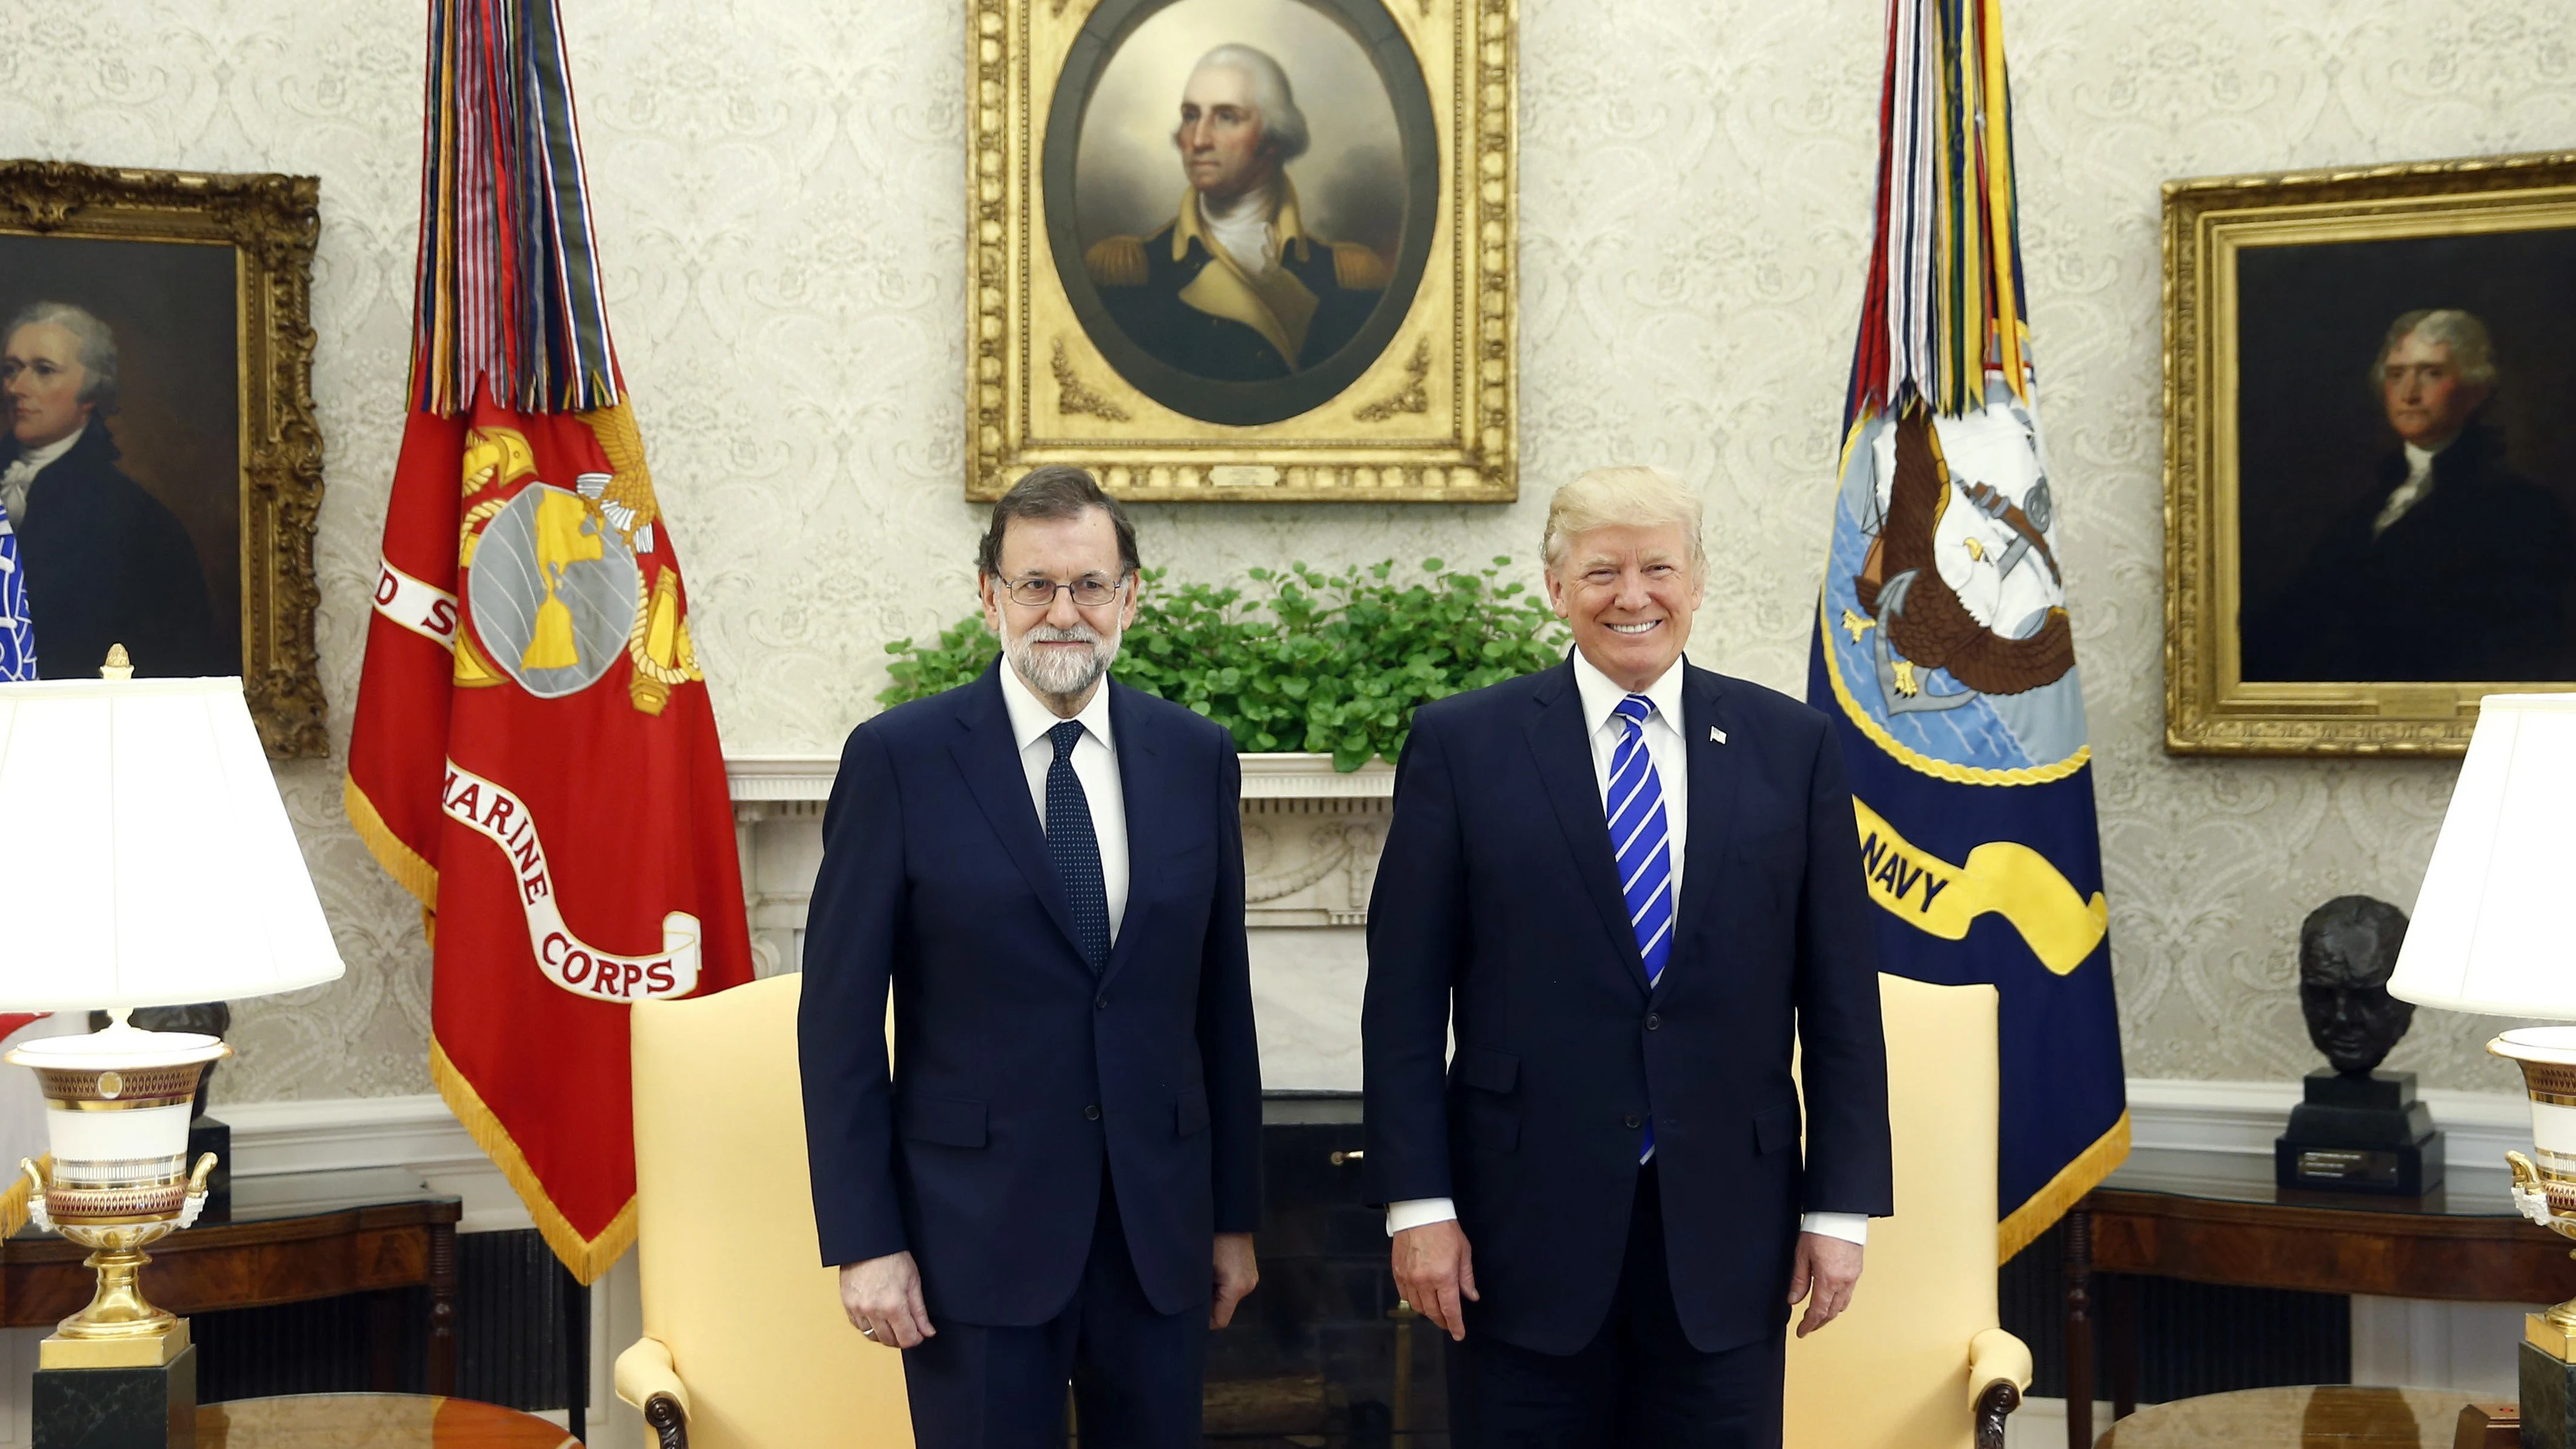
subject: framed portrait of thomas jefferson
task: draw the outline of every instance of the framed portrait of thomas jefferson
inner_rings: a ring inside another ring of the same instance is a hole
[[[1513,0],[974,0],[971,27],[968,498],[993,499],[1030,466],[1061,461],[1091,467],[1118,496],[1147,501],[1507,501],[1515,496]]]
[[[2483,694],[2576,688],[2576,410],[2576,152],[2175,183],[2165,187],[2167,427],[2167,747],[2178,754],[2455,755],[2465,750]]]
[[[0,385],[10,427],[0,438],[0,505],[15,531],[40,677],[95,678],[111,645],[125,647],[137,677],[241,676],[254,718],[274,756],[323,755],[326,747],[314,637],[313,527],[320,494],[320,447],[310,389],[309,271],[316,230],[316,181],[277,175],[208,175],[0,161]]]

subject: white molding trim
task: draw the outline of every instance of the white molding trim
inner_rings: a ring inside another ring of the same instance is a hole
[[[423,1095],[213,1104],[209,1115],[231,1126],[233,1175],[246,1178],[356,1168],[400,1167],[419,1173],[433,1189],[459,1196],[463,1207],[460,1232],[504,1231],[534,1226],[516,1192],[437,1095]]]
[[[2167,1149],[2268,1157],[2303,1089],[2298,1082],[2219,1081],[2132,1078],[2127,1082],[2133,1146],[2142,1149]],[[2445,1138],[2445,1163],[2495,1166],[2508,1149],[2528,1150],[2531,1128],[2528,1100],[2520,1094],[2422,1088],[2419,1094]]]
[[[1373,760],[1354,772],[1337,772],[1328,753],[1240,753],[1243,799],[1379,799],[1393,796],[1394,767],[1383,760]],[[730,797],[737,803],[827,800],[837,771],[837,755],[731,755],[726,761]]]
[[[838,755],[759,755],[727,756],[726,765],[730,797],[734,802],[827,801],[837,771]]]

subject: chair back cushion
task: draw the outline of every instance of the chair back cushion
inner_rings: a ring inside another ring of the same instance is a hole
[[[1793,1449],[1967,1449],[1974,1441],[1967,1382],[1970,1340],[1997,1323],[1997,1140],[1999,1105],[1996,991],[1990,986],[1940,986],[1882,974],[1895,1185],[1895,1217],[1871,1221],[1863,1271],[1852,1305],[1838,1320],[1805,1339],[1790,1338],[1786,1388],[1786,1443]]]
[[[667,1345],[691,1400],[691,1449],[779,1449],[807,1445],[908,1449],[912,1441],[899,1353],[867,1342],[850,1326],[839,1303],[836,1271],[820,1263],[807,1168],[796,1029],[801,977],[789,973],[697,999],[639,1003],[632,1018],[640,1270],[644,1331]]]

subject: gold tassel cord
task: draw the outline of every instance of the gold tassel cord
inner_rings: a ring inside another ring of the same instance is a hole
[[[433,1036],[430,1062],[433,1080],[451,1111],[516,1192],[551,1251],[585,1287],[598,1280],[634,1244],[637,1234],[637,1201],[631,1196],[597,1237],[584,1238],[557,1207],[509,1133]]]
[[[2125,1160],[2131,1149],[2131,1119],[2125,1109],[2113,1127],[1999,1223],[1998,1263],[2006,1262],[2042,1235]]]

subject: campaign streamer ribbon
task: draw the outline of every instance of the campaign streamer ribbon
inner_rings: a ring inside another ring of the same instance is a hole
[[[1927,933],[1948,940],[1964,940],[1975,917],[1991,913],[2005,917],[2049,972],[2064,977],[2090,957],[2107,932],[2107,903],[2100,891],[2085,900],[2043,853],[2013,841],[1988,842],[1972,849],[1963,868],[1918,849],[1866,804],[1854,799],[1864,870],[1872,898],[1887,912]]]
[[[701,922],[690,913],[673,911],[663,915],[661,951],[642,958],[604,950],[583,941],[566,925],[557,902],[538,829],[525,802],[503,787],[449,761],[442,797],[444,813],[499,846],[517,875],[532,951],[545,977],[561,989],[586,998],[628,1000],[687,996],[697,989],[700,962]]]

